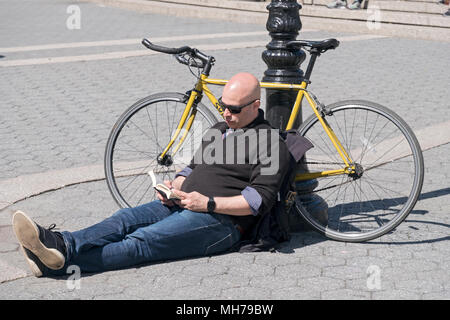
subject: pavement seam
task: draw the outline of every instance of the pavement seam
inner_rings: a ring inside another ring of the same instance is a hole
[[[81,62],[103,60],[119,59],[163,54],[155,51],[151,51],[147,49],[142,49],[140,50],[133,50],[109,52],[98,54],[91,54],[71,56],[62,56],[22,59],[17,59],[2,61],[0,61],[0,67],[12,67],[36,65],[42,65],[60,63]],[[268,40],[261,41],[247,41],[226,43],[214,44],[194,44],[190,46],[198,49],[211,51],[220,50],[225,50],[249,48],[264,47],[268,44]],[[364,34],[362,35],[356,35],[341,37],[337,40],[341,42],[369,40],[387,38],[387,36],[379,35],[372,35]]]
[[[66,183],[62,185],[53,187],[35,192],[31,192],[31,194],[27,194],[26,196],[20,197],[11,201],[0,201],[0,212],[15,204],[28,199],[32,198],[51,192],[60,190],[71,186],[78,185],[86,183],[96,182],[106,180],[105,176],[99,177],[90,178],[85,180],[70,182]],[[422,149],[422,152],[426,152],[433,149],[438,148],[445,145],[450,143],[448,140],[447,142],[437,145]],[[54,176],[56,171],[50,171],[42,173],[32,175],[44,175],[49,177]],[[0,190],[7,187],[5,181],[10,181],[18,178],[13,178],[1,181],[0,182]],[[70,170],[76,170],[80,168],[76,167],[63,170],[57,170],[57,172],[65,171]],[[26,180],[27,176],[18,177]],[[92,168],[98,167],[96,164]],[[87,167],[80,167],[83,168]]]
[[[37,65],[42,65],[60,63],[80,62],[104,60],[119,59],[152,55],[163,54],[158,52],[145,49],[133,50],[109,52],[98,54],[91,54],[71,56],[62,56],[22,59],[17,59],[2,61],[0,61],[0,67],[11,67]],[[211,51],[220,50],[240,49],[247,48],[264,47],[268,44],[268,40],[264,40],[260,41],[246,41],[215,44],[194,44],[190,46],[198,49]],[[356,41],[386,38],[386,36],[376,35],[355,35],[353,36],[340,37],[339,41],[343,42],[350,41]]]

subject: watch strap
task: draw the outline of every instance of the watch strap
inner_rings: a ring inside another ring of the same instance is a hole
[[[207,209],[209,213],[213,213],[216,207],[216,204],[213,197],[209,197],[208,203],[207,205]]]

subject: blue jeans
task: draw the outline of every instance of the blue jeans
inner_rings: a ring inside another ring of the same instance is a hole
[[[113,215],[99,223],[85,229],[74,232],[62,232],[67,249],[66,265],[62,268],[51,273],[60,275],[66,273],[66,268],[71,265],[77,265],[82,272],[99,272],[124,268],[144,263],[192,257],[206,256],[225,252],[241,239],[241,234],[228,215],[201,213],[188,210],[178,207],[167,207],[158,200],[133,208],[121,209]]]

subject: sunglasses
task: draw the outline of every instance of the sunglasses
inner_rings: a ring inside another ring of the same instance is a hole
[[[243,108],[252,104],[259,99],[256,99],[244,105],[239,106],[235,106],[226,104],[222,101],[222,97],[220,97],[218,101],[219,105],[223,108],[223,110],[227,109],[233,114],[237,114],[241,112]]]

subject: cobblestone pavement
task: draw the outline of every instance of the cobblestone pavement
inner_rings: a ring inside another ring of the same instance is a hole
[[[22,209],[44,226],[55,222],[62,230],[76,230],[99,221],[117,210],[104,181],[80,184],[26,199],[0,211],[0,299],[13,299],[265,299],[450,299],[449,257],[450,159],[450,143],[424,152],[426,170],[423,190],[420,200],[408,218],[392,233],[367,243],[356,244],[331,241],[313,232],[298,233],[276,253],[227,254],[218,256],[146,265],[130,269],[82,276],[79,289],[69,289],[67,277],[38,279],[32,276],[20,252],[11,228],[11,214],[17,209]],[[264,30],[264,26],[224,22],[210,23],[207,29],[196,20],[145,14],[71,1],[24,1],[0,0],[0,95],[0,182],[20,176],[102,163],[104,148],[109,131],[120,114],[135,101],[152,93],[170,90],[185,91],[191,88],[194,79],[188,70],[168,56],[156,55],[116,59],[6,67],[1,65],[5,61],[53,57],[66,57],[141,49],[139,43],[38,50],[17,49],[24,46],[201,34],[256,32]],[[400,114],[415,131],[450,119],[448,81],[449,43],[390,38],[341,41],[340,48],[319,57],[310,89],[325,103],[354,98],[372,100],[388,106]],[[260,58],[264,47],[211,50],[217,60],[212,76],[225,79],[238,71],[249,71],[261,78],[266,67]],[[260,34],[182,41],[168,41],[166,45],[232,44],[244,41],[268,41],[268,35]],[[66,25],[68,6],[75,3],[81,8],[81,30],[68,30]],[[305,30],[301,38],[319,39],[329,37],[348,39],[355,35]]]

